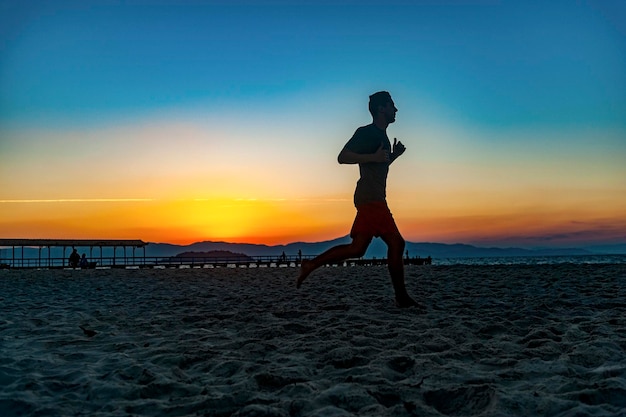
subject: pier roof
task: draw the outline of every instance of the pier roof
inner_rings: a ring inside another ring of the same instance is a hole
[[[76,247],[134,247],[141,248],[149,244],[139,240],[100,240],[78,239],[0,239],[0,247],[67,247],[71,246]]]

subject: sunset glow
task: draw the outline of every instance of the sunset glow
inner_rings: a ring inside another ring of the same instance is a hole
[[[374,3],[260,2],[190,2],[178,6],[164,2],[115,3],[62,1],[29,5],[9,1],[0,12],[0,238],[115,238],[184,244],[206,240],[272,244],[333,239],[348,234],[355,213],[352,200],[358,167],[337,164],[336,156],[357,127],[372,122],[366,106],[369,93],[389,89],[400,112],[387,133],[407,145],[407,152],[390,167],[387,201],[406,240],[502,246],[560,247],[626,243],[626,34],[615,17],[625,10],[621,2],[536,3],[474,2],[436,6],[436,2],[392,3],[381,15]],[[379,19],[376,36],[358,22]]]

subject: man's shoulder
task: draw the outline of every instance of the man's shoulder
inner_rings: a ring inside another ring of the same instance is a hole
[[[370,124],[368,125],[362,126],[356,129],[355,133],[354,134],[355,137],[364,138],[376,138],[380,137],[381,133],[380,129],[378,129],[374,124]]]
[[[351,150],[358,153],[372,153],[380,146],[381,140],[380,131],[374,124],[358,127],[352,138],[348,142],[346,146]]]
[[[356,132],[368,132],[373,130],[371,129],[377,129],[375,125],[372,123],[370,124],[358,127],[356,130]]]

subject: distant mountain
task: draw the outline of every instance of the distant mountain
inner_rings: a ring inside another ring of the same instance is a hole
[[[210,251],[204,252],[189,251],[180,253],[170,258],[192,258],[215,259],[223,259],[245,261],[252,261],[253,259],[248,255],[240,253],[235,253],[230,251],[218,250],[214,250]]]
[[[598,254],[608,255],[617,254],[626,254],[626,244],[613,244],[611,245],[597,245],[593,246],[585,247],[585,249],[593,253]]]
[[[480,247],[464,244],[448,244],[420,242],[406,242],[406,249],[411,257],[420,257],[424,258],[430,256],[435,259],[452,258],[501,257],[526,256],[564,256],[605,254],[626,254],[626,244],[620,244],[588,247],[583,249],[578,248],[556,249],[535,249]],[[200,252],[225,251],[244,254],[248,256],[264,256],[273,257],[280,256],[284,251],[287,256],[296,256],[300,250],[303,256],[311,256],[319,254],[336,245],[349,243],[351,240],[348,235],[332,240],[320,242],[297,242],[284,245],[274,245],[244,244],[208,241],[195,243],[188,245],[176,245],[164,243],[150,243],[145,248],[145,256],[150,257],[172,257],[185,252]],[[64,254],[60,247],[52,248],[49,256],[47,249],[26,248],[0,248],[0,258],[21,258],[23,253],[24,257],[33,259],[39,257],[66,258],[70,252],[67,248]],[[387,248],[383,241],[378,238],[373,240],[365,255],[366,258],[386,258]],[[86,253],[88,258],[99,258],[101,253],[99,248],[78,248],[80,253]],[[144,256],[144,249],[127,248],[125,253],[129,256]],[[110,258],[113,254],[113,248],[103,248],[102,256]],[[122,258],[124,254],[123,248],[117,248],[116,256]]]
[[[337,239],[320,242],[297,242],[284,245],[276,245],[272,246],[255,244],[244,244],[208,241],[195,243],[185,246],[155,243],[150,243],[146,248],[146,256],[153,257],[173,256],[184,251],[202,252],[217,251],[227,251],[241,253],[250,256],[277,256],[284,252],[289,256],[297,255],[299,251],[305,256],[317,255],[338,244],[348,244],[351,240],[348,235]],[[567,249],[551,249],[533,250],[517,248],[486,248],[463,244],[419,243],[406,242],[406,249],[411,257],[453,258],[472,257],[495,257],[528,256],[591,255],[595,253],[588,250],[575,248]],[[365,256],[367,258],[386,258],[387,248],[383,241],[377,238],[373,240]]]
[[[259,244],[246,244],[223,242],[215,242],[211,241],[199,242],[184,246],[168,244],[150,243],[146,248],[146,256],[155,257],[168,256],[172,256],[183,251],[205,252],[214,251],[227,251],[241,253],[251,256],[277,256],[284,252],[288,255],[297,255],[300,250],[304,256],[311,255],[316,255],[337,244],[348,243],[352,240],[346,235],[345,237],[328,241],[312,243],[298,242],[285,245],[277,245],[271,246]]]

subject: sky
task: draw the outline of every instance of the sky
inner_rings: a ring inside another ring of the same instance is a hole
[[[622,1],[193,1],[0,1],[0,238],[138,239],[183,244],[206,240],[272,244],[333,239],[348,234],[355,214],[352,198],[359,168],[336,163],[338,153],[357,128],[372,122],[367,107],[368,95],[380,90],[390,91],[398,109],[396,122],[387,129],[388,136],[402,141],[408,150],[390,168],[386,198],[404,238],[414,242],[468,243],[483,246],[542,248],[626,243],[626,3]]]

